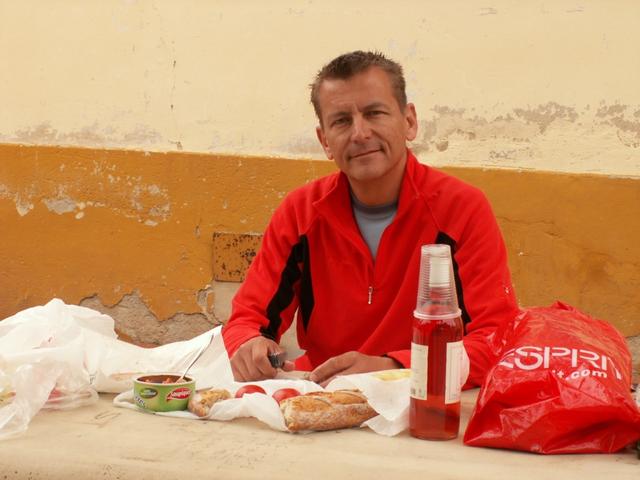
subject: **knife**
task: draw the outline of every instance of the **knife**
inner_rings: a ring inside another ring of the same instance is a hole
[[[280,352],[270,353],[269,352],[268,357],[269,361],[273,368],[280,368],[284,365],[286,354],[285,350]]]

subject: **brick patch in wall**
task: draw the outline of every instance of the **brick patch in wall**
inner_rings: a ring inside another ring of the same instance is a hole
[[[214,280],[220,282],[242,282],[245,277],[246,271],[254,258],[259,247],[262,238],[262,234],[255,234],[218,232],[214,232],[213,237],[213,264]]]

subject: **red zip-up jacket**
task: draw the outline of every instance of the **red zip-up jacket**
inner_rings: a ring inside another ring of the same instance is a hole
[[[505,246],[490,205],[481,191],[455,178],[418,162],[409,150],[395,218],[382,234],[375,262],[357,226],[352,210],[348,180],[342,172],[321,178],[291,192],[275,212],[264,235],[261,247],[232,303],[232,315],[223,330],[223,338],[230,357],[247,340],[261,334],[278,342],[298,312],[297,335],[299,347],[307,352],[296,361],[296,369],[310,370],[332,357],[352,350],[371,355],[387,355],[409,368],[413,312],[416,303],[421,245],[446,242],[451,247],[459,302],[465,327],[464,345],[470,359],[470,373],[466,387],[480,385],[497,354],[494,336],[497,327],[514,316],[518,309],[509,273]]]

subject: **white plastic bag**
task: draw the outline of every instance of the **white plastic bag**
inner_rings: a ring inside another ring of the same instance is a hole
[[[44,306],[29,308],[0,322],[0,371],[9,376],[14,376],[19,368],[30,365],[50,369],[49,376],[55,382],[50,390],[43,408],[68,409],[88,404],[97,401],[97,393],[91,385],[91,376],[86,364],[86,335],[92,333],[102,336],[110,332],[114,337],[112,318],[86,308],[66,305],[60,299],[54,299]]]
[[[45,361],[32,364],[21,365],[12,371],[6,368],[0,368],[0,398],[4,399],[0,404],[0,440],[20,434],[26,430],[31,420],[46,402],[55,385],[57,376],[61,373],[61,364],[50,363]]]
[[[183,372],[202,350],[206,349],[190,371],[190,375],[196,379],[199,389],[233,381],[230,365],[221,337],[221,326],[187,341],[173,343],[154,348],[144,348],[117,340],[113,318],[88,308],[66,304],[57,298],[44,305],[27,309],[0,322],[0,440],[25,431],[32,417],[41,409],[69,409],[96,402],[98,398],[97,392],[120,392],[131,389],[133,377],[142,374],[172,371]]]
[[[132,382],[135,377],[145,374],[160,372],[170,372],[183,373],[201,351],[204,351],[189,371],[189,376],[195,378],[199,389],[230,382],[233,378],[227,354],[221,336],[221,327],[217,327],[189,340],[171,343],[153,348],[143,348],[117,340],[109,341],[95,342],[91,349],[101,351],[93,383],[99,392],[119,393],[132,388]]]
[[[69,409],[96,402],[99,397],[91,384],[91,377],[86,365],[86,333],[102,336],[113,334],[113,321],[110,317],[82,307],[65,305],[62,301],[55,299],[45,305],[24,310],[0,322],[0,439],[11,437],[24,431],[35,414],[41,409]]]

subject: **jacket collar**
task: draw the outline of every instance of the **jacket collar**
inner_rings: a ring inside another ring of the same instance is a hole
[[[347,177],[342,171],[334,177],[334,184],[325,195],[316,201],[314,205],[319,212],[346,234],[350,236],[361,236],[352,213],[349,182]],[[400,216],[409,209],[411,204],[419,197],[419,191],[416,184],[419,175],[418,162],[411,150],[407,148],[407,158],[398,201],[398,211],[395,218]]]

